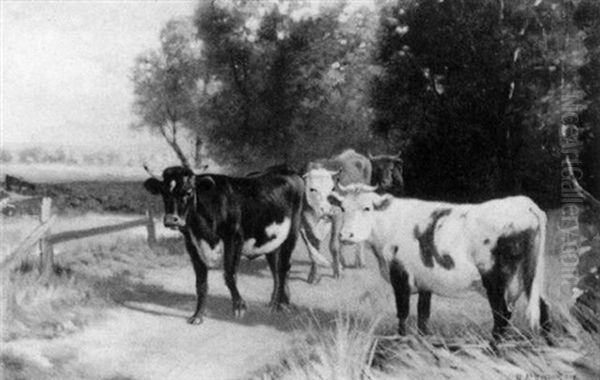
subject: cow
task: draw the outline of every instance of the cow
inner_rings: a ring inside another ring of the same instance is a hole
[[[403,175],[403,161],[400,157],[401,153],[394,155],[382,155],[372,156],[369,152],[368,156],[372,166],[372,175],[370,185],[378,187],[378,193],[388,193],[397,197],[401,197],[405,195],[405,191]]]
[[[302,214],[301,235],[308,249],[311,266],[307,282],[315,283],[317,279],[317,264],[332,266],[334,278],[339,278],[341,266],[345,266],[345,262],[340,252],[340,246],[338,236],[339,214],[331,206],[327,200],[330,193],[335,190],[336,184],[347,185],[354,183],[360,183],[369,184],[371,176],[371,165],[369,160],[364,156],[351,149],[331,158],[315,161],[308,164],[303,177],[305,181],[305,200]],[[330,233],[329,247],[333,260],[332,264],[319,253],[321,242],[326,236]],[[360,244],[356,260],[356,266],[361,267],[364,263],[362,248]]]
[[[458,204],[397,198],[388,194],[380,195],[371,186],[353,185],[342,189],[342,194],[334,193],[328,197],[331,204],[342,209],[342,225],[340,229],[341,242],[356,243],[366,241],[373,248],[383,277],[390,282],[395,294],[399,334],[406,335],[405,321],[409,313],[410,294],[418,292],[418,330],[426,334],[432,293],[443,296],[456,297],[471,287],[474,282],[481,280],[486,290],[494,321],[492,334],[495,340],[501,339],[506,330],[515,301],[524,290],[528,298],[527,315],[533,329],[543,326],[544,337],[548,331],[548,307],[542,297],[544,286],[544,252],[547,216],[529,197],[517,196],[492,200],[478,204]]]
[[[274,286],[269,306],[274,310],[280,310],[289,305],[290,300],[286,283],[290,265],[290,257],[297,241],[304,190],[303,178],[291,170],[280,168],[245,178],[240,178],[214,174],[194,174],[189,168],[178,166],[165,169],[161,179],[154,176],[144,182],[144,186],[150,193],[162,196],[165,212],[163,222],[166,227],[179,230],[183,234],[187,251],[191,259],[196,277],[197,302],[195,312],[187,321],[191,324],[202,324],[207,290],[207,268],[218,258],[212,257],[220,252],[218,246],[222,243],[224,274],[225,282],[231,294],[234,317],[242,317],[247,307],[236,286],[236,272],[242,256],[250,259],[265,255],[274,280]]]

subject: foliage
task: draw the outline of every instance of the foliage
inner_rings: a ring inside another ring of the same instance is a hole
[[[585,110],[580,115],[580,126],[582,130],[581,136],[584,147],[581,158],[585,175],[585,186],[593,194],[600,194],[600,146],[598,142],[600,138],[600,3],[593,0],[584,0],[578,6],[574,14],[575,25],[584,35],[583,44],[587,53],[585,57],[585,62],[579,69],[580,82],[585,98],[589,103]]]
[[[160,37],[161,46],[159,50],[145,52],[137,57],[132,77],[135,97],[134,111],[139,118],[138,127],[145,127],[158,132],[162,135],[178,156],[184,165],[189,165],[188,160],[179,145],[177,137],[180,130],[198,123],[198,106],[202,99],[202,93],[199,87],[206,86],[206,82],[201,82],[202,64],[200,47],[194,36],[192,25],[185,19],[176,19],[168,22],[161,32]]]
[[[278,7],[262,8],[253,3],[249,6],[220,7],[213,2],[197,10],[195,20],[199,36],[205,45],[207,71],[219,82],[219,91],[214,94],[202,111],[210,120],[208,131],[212,151],[220,159],[246,168],[286,159],[297,165],[316,157],[329,156],[334,151],[350,145],[363,146],[368,142],[368,114],[362,109],[365,103],[361,82],[367,78],[365,68],[369,59],[365,18],[357,21],[358,28],[350,28],[340,20],[345,3],[336,4],[324,9],[317,15],[303,14],[302,3],[290,2],[290,9],[283,10]]]
[[[560,119],[566,101],[573,103],[582,102],[582,95],[575,77],[582,60],[577,55],[579,38],[572,26],[573,7],[557,1],[546,1],[533,4],[516,1],[444,1],[425,0],[417,3],[401,1],[395,6],[386,8],[382,14],[377,60],[384,70],[373,80],[372,103],[376,111],[374,130],[397,146],[406,146],[407,184],[412,193],[430,197],[469,201],[516,193],[527,193],[546,206],[558,203],[559,158],[556,154]]]

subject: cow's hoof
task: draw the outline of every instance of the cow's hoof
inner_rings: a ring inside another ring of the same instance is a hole
[[[398,335],[402,336],[406,336],[406,328],[403,322],[398,325]]]
[[[188,323],[194,325],[199,325],[203,323],[203,317],[200,315],[195,315],[187,319],[187,321]]]
[[[430,333],[429,328],[425,325],[420,325],[422,326],[418,326],[418,330],[419,334],[423,336],[430,335]]]
[[[234,316],[235,318],[240,319],[245,315],[247,308],[245,301],[241,300],[240,301],[234,302],[233,310]]]
[[[271,306],[271,312],[273,313],[286,312],[290,312],[293,310],[292,309],[289,303],[283,303],[279,302],[277,303],[273,303]]]

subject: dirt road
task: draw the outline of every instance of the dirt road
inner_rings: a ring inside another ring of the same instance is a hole
[[[310,285],[305,282],[308,266],[303,254],[296,251],[290,277],[290,287],[294,309],[286,313],[271,313],[266,305],[272,288],[272,279],[264,259],[243,262],[238,281],[239,289],[250,307],[242,320],[232,318],[230,297],[223,280],[221,270],[210,270],[209,275],[209,294],[205,322],[199,326],[188,325],[184,320],[191,315],[195,303],[193,270],[184,255],[175,266],[155,268],[146,272],[141,280],[117,282],[111,285],[112,297],[121,305],[105,311],[104,317],[77,333],[53,340],[27,339],[7,343],[3,349],[33,362],[50,373],[60,373],[62,378],[85,379],[228,379],[245,378],[268,363],[275,363],[298,332],[303,330],[310,319],[318,319],[321,324],[332,320],[340,310],[366,310],[382,314],[389,323],[394,323],[394,312],[390,286],[382,282],[372,257],[367,263],[368,269],[345,271],[340,281],[332,280],[329,269],[321,268],[325,275],[318,285]],[[474,303],[470,302],[467,308],[446,307],[442,304],[434,304],[433,323],[438,318],[457,320],[453,315],[467,309],[472,316]],[[487,307],[482,298],[476,305],[480,310],[475,314],[487,313]]]

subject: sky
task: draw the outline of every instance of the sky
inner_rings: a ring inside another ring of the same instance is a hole
[[[132,131],[129,125],[136,119],[130,110],[133,100],[133,87],[129,78],[135,57],[145,50],[158,47],[160,29],[170,18],[191,16],[197,4],[196,0],[74,1],[12,1],[0,0],[1,62],[0,111],[1,145],[13,144],[35,145],[44,144],[118,148],[123,146],[159,144],[160,138]]]

